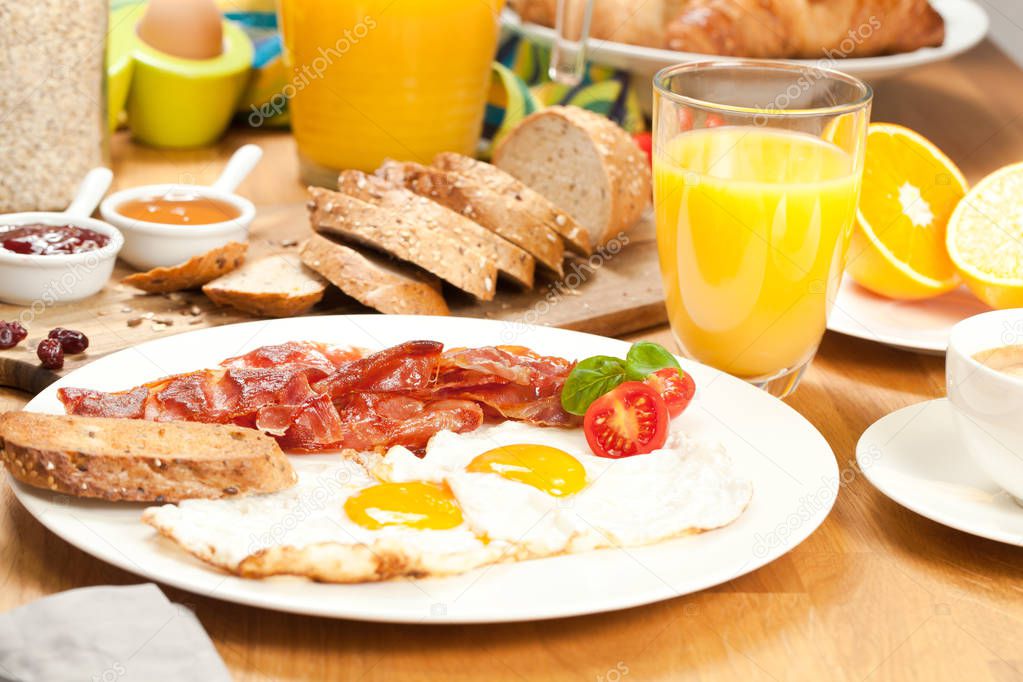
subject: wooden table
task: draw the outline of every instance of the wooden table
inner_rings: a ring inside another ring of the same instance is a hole
[[[909,512],[877,492],[855,468],[853,449],[862,431],[879,417],[904,406],[943,395],[943,361],[828,333],[818,356],[790,404],[819,428],[835,451],[843,482],[837,503],[823,526],[795,550],[756,572],[716,588],[663,603],[614,613],[547,622],[486,626],[398,626],[308,618],[243,607],[168,589],[170,598],[193,606],[237,680],[358,680],[493,679],[497,680],[800,679],[964,679],[1023,680],[1023,550],[954,531]],[[873,120],[899,122],[919,130],[944,149],[973,182],[1001,165],[1023,159],[1023,73],[988,42],[966,56],[878,84]],[[0,611],[61,590],[97,584],[131,584],[139,579],[76,550],[43,529],[15,501],[4,485],[0,503]],[[169,154],[134,147],[119,139],[115,147],[115,170],[124,185],[156,180],[169,161],[211,166],[194,180],[210,180],[242,133],[235,133],[217,149]],[[261,134],[274,172],[256,175],[243,190],[263,205],[304,200],[300,185],[280,178],[296,177],[290,139],[283,135]],[[2,396],[6,407],[19,407],[28,397],[9,391]],[[669,342],[663,327],[634,337]]]

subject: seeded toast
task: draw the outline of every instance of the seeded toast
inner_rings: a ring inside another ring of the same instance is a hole
[[[459,236],[434,219],[424,218],[416,205],[400,210],[369,203],[344,193],[313,187],[309,187],[310,222],[315,231],[337,237],[344,241],[380,251],[417,266],[481,300],[488,301],[493,299],[496,287],[497,269],[496,264],[472,243],[467,243]]]
[[[296,254],[277,254],[246,263],[237,269],[204,285],[202,289],[205,295],[216,303],[231,306],[256,316],[285,317],[300,315],[306,312],[321,300],[326,288],[326,283],[317,273],[305,267]]]
[[[532,214],[523,203],[490,187],[477,179],[470,179],[443,169],[411,162],[387,161],[376,173],[475,222],[533,256],[538,263],[557,276],[563,275],[564,246],[558,233],[549,227],[537,216]]]
[[[449,315],[449,310],[440,292],[440,281],[405,265],[369,251],[363,253],[318,234],[313,234],[303,246],[300,255],[303,263],[317,272],[348,295],[365,305],[387,314]]]
[[[135,273],[124,278],[121,282],[149,293],[166,293],[197,288],[236,269],[243,264],[248,244],[237,242],[230,242],[174,266],[160,267],[144,272]]]
[[[471,186],[483,186],[504,197],[511,206],[519,206],[536,220],[559,234],[566,248],[580,255],[589,256],[593,251],[588,231],[570,215],[559,209],[545,197],[498,167],[454,152],[442,152],[435,157],[432,163],[433,167],[456,174]]]
[[[169,422],[18,412],[9,412],[0,416],[0,456],[13,478],[32,486],[74,496],[104,499],[110,501],[169,502],[190,498],[218,498],[253,493],[274,492],[292,486],[297,479],[290,462],[274,439],[258,431],[237,426],[191,422]]]
[[[367,175],[359,171],[347,170],[340,174],[338,182],[339,191],[380,207],[412,215],[434,227],[451,233],[463,243],[482,252],[496,264],[499,273],[516,285],[528,289],[533,285],[535,265],[534,260],[529,253],[470,219],[450,210],[442,205],[419,195],[404,186],[400,173],[400,163],[386,162],[374,175]]]

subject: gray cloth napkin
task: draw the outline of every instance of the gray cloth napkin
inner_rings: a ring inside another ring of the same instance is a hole
[[[50,596],[0,615],[0,680],[31,682],[99,681],[104,682],[150,682],[175,681],[230,682],[230,676],[206,632],[190,610],[169,601],[155,584],[141,584],[121,587],[102,586],[77,589]]]

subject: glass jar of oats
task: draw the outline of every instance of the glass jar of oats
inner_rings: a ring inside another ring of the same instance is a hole
[[[3,0],[0,4],[0,213],[40,210],[62,210],[68,205],[79,182],[91,168],[104,164],[107,151],[105,63],[108,0]]]

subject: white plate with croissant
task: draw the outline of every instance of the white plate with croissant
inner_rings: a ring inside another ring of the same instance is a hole
[[[730,0],[595,0],[588,50],[590,59],[597,63],[626,70],[646,77],[669,65],[713,56],[788,59],[811,65],[832,67],[864,79],[876,79],[953,57],[975,46],[987,33],[989,21],[985,11],[972,0]],[[503,14],[505,28],[547,46],[554,41],[554,19],[557,0],[510,0],[511,10]],[[567,17],[580,18],[585,0],[568,0]],[[569,20],[565,33],[571,37],[579,33]],[[644,88],[640,97],[650,96]]]

